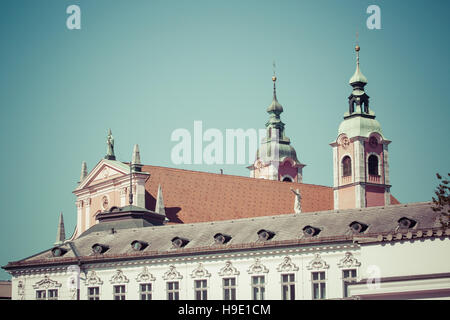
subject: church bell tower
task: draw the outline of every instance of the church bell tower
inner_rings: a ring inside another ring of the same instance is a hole
[[[369,97],[364,90],[368,82],[367,78],[361,73],[359,57],[360,48],[358,44],[355,48],[356,54],[356,70],[349,82],[353,89],[348,99],[348,110],[344,115],[344,119],[339,127],[337,138],[331,145],[333,149],[334,195],[334,209],[363,208],[377,206],[385,206],[390,204],[390,189],[388,155],[388,146],[391,141],[387,140],[383,134],[379,123],[375,118],[375,114],[370,106]]]
[[[276,84],[277,78],[274,73],[272,78],[273,84],[273,98],[272,102],[266,110],[269,115],[269,119],[266,123],[266,136],[261,142],[260,146],[257,151],[256,158],[254,162],[251,166],[247,167],[250,171],[250,177],[288,182],[302,183],[303,176],[302,172],[305,165],[298,160],[296,150],[290,145],[290,140],[285,134],[285,125],[282,121],[280,116],[283,111],[283,108],[277,99],[276,90]]]

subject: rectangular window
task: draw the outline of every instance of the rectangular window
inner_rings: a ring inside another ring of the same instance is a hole
[[[144,284],[140,284],[140,300],[152,300],[152,285],[151,283],[148,283]]]
[[[177,281],[173,282],[167,282],[167,300],[179,300],[179,282]]]
[[[281,275],[282,293],[282,299],[285,300],[295,300],[295,275],[293,274],[283,274],[285,275]]]
[[[36,293],[36,300],[46,300],[46,290],[37,290]]]
[[[87,299],[90,300],[100,300],[99,291],[99,287],[88,287]]]
[[[347,270],[343,270],[343,282],[344,296],[345,298],[348,297],[348,285],[357,281],[357,273],[356,269],[351,269]]]
[[[56,289],[52,289],[48,290],[48,300],[58,300],[58,290]]]
[[[325,299],[326,297],[326,289],[325,272],[312,272],[312,283],[313,299],[317,300],[318,299]]]
[[[224,300],[236,300],[236,278],[232,277],[234,278],[224,278],[223,281],[223,288]]]
[[[253,300],[264,300],[265,294],[265,277],[263,276],[253,276],[252,279],[252,290]]]
[[[195,291],[195,299],[198,300],[207,300],[207,280],[195,280],[195,285],[194,283]]]
[[[113,288],[113,296],[114,300],[125,300],[125,285],[115,285]]]

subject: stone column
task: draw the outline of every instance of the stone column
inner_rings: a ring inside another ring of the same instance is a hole
[[[91,198],[89,198],[84,201],[86,205],[85,206],[85,229],[82,231],[85,231],[89,229],[90,227],[90,214]]]
[[[78,237],[81,233],[82,227],[82,215],[83,201],[81,200],[77,201],[76,200],[77,214],[77,234],[74,236]]]

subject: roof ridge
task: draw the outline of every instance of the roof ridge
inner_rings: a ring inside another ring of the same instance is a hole
[[[173,171],[177,171],[195,174],[199,174],[199,173],[207,175],[211,175],[229,178],[238,178],[243,180],[254,181],[266,181],[263,183],[279,183],[286,184],[286,182],[275,180],[263,179],[259,179],[255,178],[236,175],[227,174],[213,173],[214,172],[197,171],[188,169],[174,168],[161,166],[151,165],[143,165],[143,172],[145,167],[149,167],[165,169]],[[288,182],[298,185],[304,185],[323,188],[332,189],[332,187],[323,185],[313,184],[308,183]]]

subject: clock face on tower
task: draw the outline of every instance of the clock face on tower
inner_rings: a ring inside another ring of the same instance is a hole
[[[345,136],[342,140],[342,145],[344,149],[347,149],[350,143],[349,139],[346,137]]]

